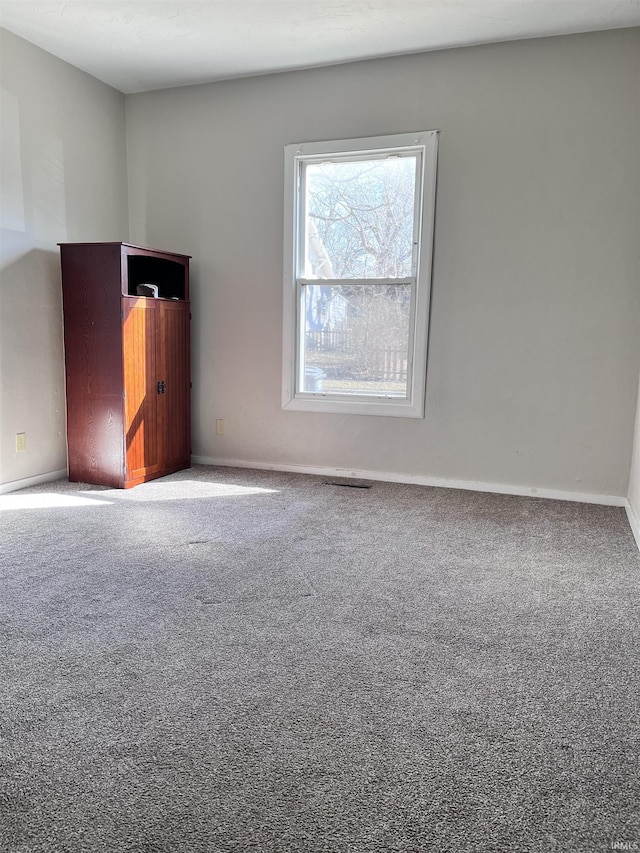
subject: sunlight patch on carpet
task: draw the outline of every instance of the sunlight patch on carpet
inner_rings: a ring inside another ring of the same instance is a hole
[[[267,494],[277,494],[279,490],[259,487],[252,487],[221,483],[210,483],[194,480],[184,480],[172,481],[156,481],[145,483],[128,490],[113,490],[85,493],[106,496],[113,500],[136,501],[146,502],[157,501],[184,500],[223,498]]]
[[[35,493],[33,494],[15,495],[11,494],[0,496],[0,510],[35,509],[63,507],[108,505],[113,501],[93,498],[88,498],[62,494]]]

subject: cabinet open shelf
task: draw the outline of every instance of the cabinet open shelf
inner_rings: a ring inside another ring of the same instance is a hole
[[[134,296],[138,295],[138,285],[156,285],[158,298],[185,300],[185,266],[169,259],[155,256],[127,254],[127,287],[128,295]]]

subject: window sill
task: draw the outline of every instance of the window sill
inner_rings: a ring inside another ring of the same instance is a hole
[[[283,401],[282,409],[289,411],[294,411],[337,414],[395,417],[410,418],[424,418],[424,406],[415,404],[408,400],[370,399],[349,400],[328,395],[318,394],[311,394],[307,395],[299,395],[294,398]]]

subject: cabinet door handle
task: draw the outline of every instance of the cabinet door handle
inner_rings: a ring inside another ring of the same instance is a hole
[[[157,394],[164,394],[166,389],[165,385],[165,381],[158,381],[157,384]]]

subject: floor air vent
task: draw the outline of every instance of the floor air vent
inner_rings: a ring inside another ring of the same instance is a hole
[[[357,481],[342,480],[340,481],[326,481],[325,483],[326,485],[357,489],[370,489],[373,487],[369,484]]]

